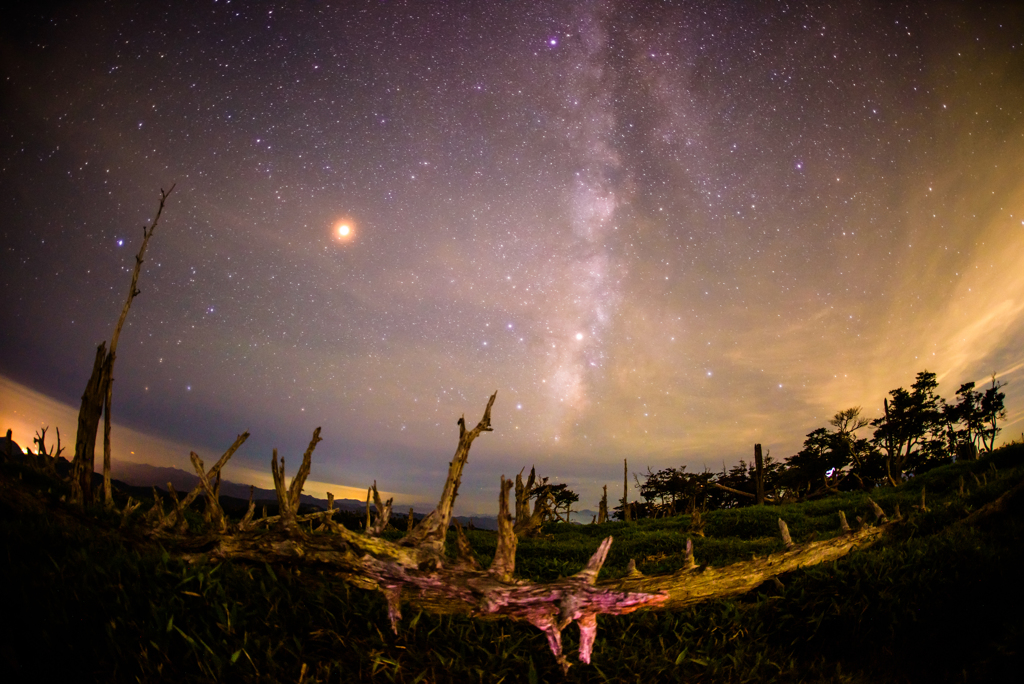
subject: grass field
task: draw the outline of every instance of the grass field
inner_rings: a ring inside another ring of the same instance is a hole
[[[77,513],[59,501],[64,486],[18,464],[1,465],[0,528],[5,637],[0,642],[4,681],[499,682],[933,682],[1018,681],[1024,662],[1024,508],[1019,501],[1007,513],[972,527],[961,522],[970,512],[991,501],[1024,478],[1024,446],[1015,443],[979,461],[942,466],[897,488],[878,489],[871,495],[890,514],[897,502],[907,520],[882,542],[835,562],[792,573],[737,599],[712,601],[689,610],[601,617],[592,665],[575,664],[564,678],[541,633],[526,624],[429,615],[406,610],[398,637],[389,631],[383,598],[307,568],[232,563],[187,565],[129,531],[118,531],[119,517],[98,512]],[[645,574],[669,573],[681,566],[689,521],[686,516],[627,524],[549,525],[543,538],[520,541],[516,572],[525,579],[547,580],[579,571],[604,536],[616,537],[601,578],[623,574],[631,557]],[[866,493],[849,493],[804,504],[716,511],[706,514],[705,538],[694,538],[696,562],[718,566],[783,549],[775,520],[784,518],[796,542],[838,534],[838,511],[872,520]],[[467,534],[481,562],[488,563],[496,548],[494,532],[475,530]],[[577,632],[572,627],[563,635],[567,651],[575,651]],[[926,486],[929,512],[913,510]]]

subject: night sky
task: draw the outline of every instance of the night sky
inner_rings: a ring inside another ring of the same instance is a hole
[[[458,437],[458,416],[474,426],[494,389],[493,431],[475,442],[460,493],[460,512],[495,512],[499,478],[531,466],[581,493],[580,507],[596,508],[603,483],[619,496],[624,457],[635,472],[672,466],[719,470],[751,455],[756,441],[784,459],[837,410],[860,404],[874,418],[886,393],[925,369],[938,373],[940,394],[950,399],[963,381],[1005,380],[1009,415],[1001,442],[1024,431],[1024,12],[1014,3],[851,3],[224,2],[59,4],[6,17],[0,30],[0,417],[24,446],[38,426],[58,424],[73,443],[73,419],[36,415],[44,405],[73,417],[98,343],[111,337],[143,234],[163,189],[177,184],[151,243],[114,370],[115,458],[189,468],[189,448],[212,460],[246,428],[254,435],[224,472],[228,480],[269,479],[270,451],[277,446],[293,473],[314,427],[324,426],[310,478],[341,496],[376,481],[401,502],[435,502]],[[128,434],[146,436],[165,447],[130,447]]]

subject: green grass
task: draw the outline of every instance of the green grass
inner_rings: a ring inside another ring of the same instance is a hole
[[[871,495],[890,514],[897,501],[908,521],[883,542],[839,561],[782,576],[784,590],[769,585],[734,600],[714,601],[683,611],[600,618],[592,665],[575,664],[564,680],[540,632],[525,624],[433,616],[406,609],[398,637],[390,632],[382,598],[305,568],[232,563],[187,565],[171,557],[156,545],[125,542],[115,515],[77,516],[59,502],[63,486],[17,466],[3,465],[4,487],[23,487],[38,493],[46,508],[33,513],[0,503],[0,586],[5,587],[4,623],[9,633],[0,643],[5,681],[298,681],[305,663],[305,681],[369,682],[745,682],[1014,681],[1024,665],[1020,644],[1024,642],[1024,517],[1020,508],[975,529],[956,522],[1024,478],[1024,447],[1016,444],[981,461],[937,468],[897,489],[879,489]],[[550,525],[542,538],[519,542],[517,574],[538,581],[578,572],[606,535],[616,537],[602,577],[621,576],[632,557],[647,575],[679,568],[690,522],[685,517],[587,526]],[[838,511],[873,519],[865,493],[848,493],[804,504],[719,511],[705,514],[707,538],[694,538],[697,563],[720,565],[781,549],[776,519],[784,517],[796,542],[838,533]],[[495,534],[478,530],[467,533],[480,562],[487,564],[494,552]],[[927,487],[929,513],[913,513],[922,486]],[[573,654],[579,633],[571,626],[563,636],[566,650]],[[986,473],[988,484],[977,488],[969,472]],[[957,494],[960,475],[968,481],[967,494]],[[996,477],[988,470],[990,461],[1000,468]]]

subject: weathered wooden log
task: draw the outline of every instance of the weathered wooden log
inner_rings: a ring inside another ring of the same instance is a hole
[[[747,492],[716,483],[711,483],[711,486],[724,491],[737,495],[756,500],[756,495],[752,493]],[[780,503],[777,499],[766,496],[764,498],[764,503],[773,504]]]

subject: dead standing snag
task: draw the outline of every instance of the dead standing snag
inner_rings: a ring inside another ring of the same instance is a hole
[[[110,471],[110,444],[112,388],[112,374],[119,338],[132,302],[140,292],[137,287],[144,256],[150,239],[161,217],[166,201],[175,188],[173,184],[168,192],[162,190],[157,212],[150,226],[143,226],[144,238],[138,253],[128,293],[111,340],[109,352],[104,342],[98,347],[93,369],[82,399],[79,416],[72,476],[72,500],[79,504],[91,504],[93,500],[92,487],[92,475],[94,468],[96,436],[100,414],[104,415],[104,450],[103,481],[105,505],[112,506]]]

